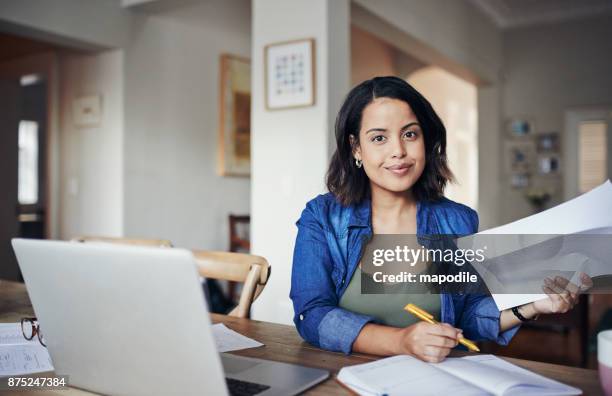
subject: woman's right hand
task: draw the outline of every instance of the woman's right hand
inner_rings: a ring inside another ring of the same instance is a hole
[[[432,324],[425,322],[420,322],[399,330],[399,349],[398,354],[408,354],[416,357],[426,362],[437,363],[442,361],[458,343],[458,339],[462,336],[462,331],[446,323]]]

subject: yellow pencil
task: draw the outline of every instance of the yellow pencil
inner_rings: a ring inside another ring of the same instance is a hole
[[[434,320],[434,316],[413,304],[409,303],[403,308],[408,312],[414,315],[420,319],[426,322],[433,324],[437,324],[438,322]],[[464,338],[459,338],[458,342],[465,346],[470,350],[476,352],[480,351],[474,342]]]

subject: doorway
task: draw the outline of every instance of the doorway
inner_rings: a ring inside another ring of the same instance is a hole
[[[20,99],[18,133],[17,199],[19,232],[18,236],[22,238],[29,238],[44,239],[48,237],[47,232],[47,173],[47,83],[41,75],[26,75],[20,79]]]
[[[0,108],[0,141],[2,164],[0,171],[0,179],[2,183],[0,190],[0,279],[23,281],[10,242],[15,237],[44,239],[50,237],[52,227],[50,213],[52,197],[50,193],[51,155],[49,141],[53,116],[51,106],[56,64],[53,45],[24,38],[0,33],[0,89],[2,93]]]

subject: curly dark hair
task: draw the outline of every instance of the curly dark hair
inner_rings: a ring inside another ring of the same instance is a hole
[[[418,200],[432,201],[442,197],[446,184],[454,178],[447,164],[446,147],[446,130],[441,120],[427,100],[407,82],[397,77],[378,77],[362,82],[349,92],[337,116],[335,124],[336,149],[332,157],[326,176],[327,187],[340,203],[346,206],[359,203],[370,195],[370,182],[364,170],[355,166],[353,155],[354,148],[359,144],[359,134],[363,112],[366,106],[376,99],[385,97],[400,100],[408,104],[416,116],[423,132],[425,141],[426,163],[422,175],[412,187],[413,196]],[[349,135],[356,137],[352,146]]]

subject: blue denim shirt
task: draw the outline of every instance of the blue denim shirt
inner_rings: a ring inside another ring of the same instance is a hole
[[[294,250],[290,296],[294,307],[294,322],[299,333],[307,342],[324,349],[350,353],[354,342],[365,323],[374,322],[375,318],[339,308],[338,304],[361,258],[362,247],[372,236],[370,199],[351,206],[342,206],[330,192],[308,202],[297,223],[298,233]],[[518,330],[518,326],[503,332],[498,331],[500,313],[491,297],[484,295],[456,294],[441,294],[441,320],[462,329],[466,338],[474,340],[493,340],[505,346]],[[417,207],[417,235],[469,235],[478,231],[478,216],[475,211],[464,205],[443,198],[435,202],[418,202]]]

